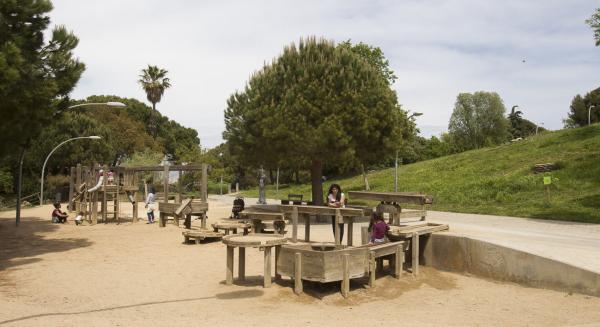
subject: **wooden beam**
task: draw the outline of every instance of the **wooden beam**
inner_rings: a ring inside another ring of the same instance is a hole
[[[302,254],[300,253],[295,253],[294,258],[295,256],[294,267],[294,293],[296,294],[300,294],[303,292],[302,273]]]
[[[208,164],[203,163],[201,167],[202,169],[201,188],[201,197],[202,201],[206,202],[207,201],[208,193]]]
[[[422,205],[425,204],[433,204],[433,198],[424,194],[417,193],[403,192],[377,192],[355,191],[348,192],[350,198],[354,199],[371,200],[394,203],[409,203]]]

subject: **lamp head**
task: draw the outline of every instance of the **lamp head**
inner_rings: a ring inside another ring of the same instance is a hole
[[[88,136],[89,139],[92,139],[97,140],[102,138],[99,136]]]
[[[107,102],[106,105],[110,107],[121,108],[127,107],[126,106],[126,105],[120,102]]]

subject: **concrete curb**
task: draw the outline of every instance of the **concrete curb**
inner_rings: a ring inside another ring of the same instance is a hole
[[[533,287],[551,289],[560,291],[581,293],[600,297],[600,274],[561,262],[529,253],[471,238],[464,236],[455,235],[444,233],[435,233],[430,236],[428,240],[423,240],[426,246],[422,247],[423,264],[431,266],[441,270],[470,273],[474,275],[505,281],[510,281]]]

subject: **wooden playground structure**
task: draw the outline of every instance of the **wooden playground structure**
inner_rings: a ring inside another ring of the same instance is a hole
[[[71,167],[69,195],[69,209],[76,212],[83,212],[85,220],[92,224],[98,224],[99,217],[106,224],[110,218],[118,223],[123,219],[131,218],[131,222],[137,222],[139,218],[138,202],[147,197],[148,189],[144,176],[148,174],[162,173],[163,191],[155,193],[155,199],[158,203],[159,219],[159,226],[164,227],[169,217],[173,217],[174,223],[178,225],[181,218],[185,218],[185,224],[187,228],[191,228],[191,216],[199,216],[202,220],[203,227],[206,223],[206,213],[208,209],[207,196],[207,182],[209,166],[205,164],[197,165],[168,165],[160,166],[112,167],[95,165],[85,166],[79,164],[75,167]],[[200,199],[184,199],[182,181],[181,177],[183,172],[202,171]],[[174,202],[169,202],[171,198],[169,191],[170,185],[169,177],[171,172],[178,172],[177,192],[173,196]],[[132,217],[125,217],[120,209],[124,201],[132,205]],[[143,199],[139,194],[143,184]]]
[[[420,237],[427,238],[431,233],[448,230],[448,225],[424,222],[426,215],[426,205],[432,203],[433,199],[423,194],[413,193],[351,192],[351,198],[382,201],[374,210],[370,207],[350,206],[339,208],[308,205],[300,201],[277,205],[261,205],[248,208],[239,214],[240,218],[233,221],[252,225],[252,233],[247,235],[236,234],[224,237],[223,241],[227,246],[226,284],[233,283],[233,247],[239,247],[239,279],[244,280],[245,247],[256,247],[265,250],[264,287],[269,287],[271,283],[270,247],[275,247],[275,278],[285,275],[294,280],[294,291],[297,295],[303,292],[303,280],[322,283],[341,282],[341,292],[344,297],[349,297],[350,279],[364,277],[368,277],[369,287],[375,287],[376,273],[383,271],[385,259],[392,273],[397,279],[402,277],[406,255],[411,259],[411,272],[414,277],[419,274]],[[380,244],[368,244],[369,232],[366,226],[361,229],[362,243],[355,247],[353,243],[353,225],[357,220],[369,216],[373,211],[389,216],[390,230],[387,234],[388,242]],[[310,243],[310,216],[332,216],[335,220],[333,243]],[[290,221],[292,225],[292,237],[282,239],[285,234],[263,234],[264,221]],[[348,224],[347,245],[342,245],[339,224]],[[304,219],[304,243],[298,243],[298,232],[299,218]],[[402,211],[404,204],[418,205],[420,210]],[[400,223],[401,218],[418,218],[405,225]]]

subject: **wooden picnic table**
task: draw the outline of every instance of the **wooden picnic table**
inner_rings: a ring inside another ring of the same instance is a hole
[[[380,201],[380,203],[375,210],[380,213],[386,213],[390,215],[389,222],[390,225],[400,225],[400,218],[411,218],[416,217],[423,221],[426,219],[427,212],[425,206],[433,203],[433,197],[424,194],[411,192],[382,192],[360,191],[352,191],[348,192],[350,199],[371,200]],[[421,206],[421,210],[402,211],[401,204],[413,204]]]
[[[327,215],[335,217],[334,232],[335,244],[341,244],[339,224],[344,223],[348,224],[347,241],[348,246],[352,246],[353,240],[353,226],[354,220],[358,217],[363,217],[363,210],[352,208],[336,208],[325,206],[290,205],[280,205],[279,207],[282,212],[287,215],[290,215],[293,227],[292,234],[292,242],[297,242],[298,218],[301,214],[304,218],[305,228],[305,241],[310,243],[310,215]]]
[[[238,266],[238,280],[245,280],[245,250],[247,247],[258,248],[264,251],[264,277],[263,286],[266,288],[271,286],[271,248],[275,247],[275,260],[277,261],[281,247],[287,240],[284,236],[276,234],[250,234],[246,235],[234,234],[223,237],[223,243],[227,245],[226,274],[226,284],[230,286],[233,282],[234,260],[234,248],[238,247],[239,251]],[[277,277],[277,268],[275,268],[275,274]]]
[[[252,224],[252,233],[262,233],[262,221],[284,221],[285,219],[284,215],[281,213],[268,212],[254,211],[243,211],[239,213],[239,220],[246,221],[250,221]]]

